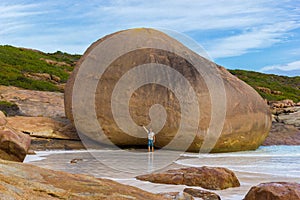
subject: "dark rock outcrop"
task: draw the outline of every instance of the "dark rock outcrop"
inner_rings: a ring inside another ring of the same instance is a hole
[[[157,183],[169,184],[182,185],[195,186],[199,186],[206,189],[220,190],[232,187],[236,187],[241,186],[237,178],[233,172],[225,168],[217,167],[209,167],[203,166],[205,167],[193,168],[195,167],[170,170],[165,172],[148,174],[146,175],[141,175],[136,177],[137,179]]]
[[[252,187],[245,197],[244,200],[300,200],[300,185],[299,183],[279,182],[272,182],[268,183],[262,183],[257,186]]]

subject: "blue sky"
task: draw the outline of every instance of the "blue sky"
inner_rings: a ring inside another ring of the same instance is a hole
[[[0,45],[6,44],[41,50],[45,52],[54,52],[58,50],[66,52],[83,54],[87,47],[93,42],[107,34],[120,30],[137,27],[149,27],[169,29],[185,34],[201,45],[207,52],[211,59],[227,68],[234,69],[242,69],[293,76],[300,75],[300,0],[178,0],[153,0],[149,1],[123,0],[113,0],[109,1],[99,0],[45,0],[41,1],[31,0],[0,1]]]

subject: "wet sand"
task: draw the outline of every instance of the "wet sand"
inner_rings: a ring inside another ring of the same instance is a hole
[[[25,162],[49,169],[65,171],[70,173],[87,174],[99,177],[111,179],[121,183],[133,186],[155,193],[181,191],[188,186],[182,185],[175,185],[157,184],[136,180],[134,177],[141,174],[149,173],[153,171],[160,171],[191,166],[206,166],[225,167],[232,170],[237,176],[241,184],[240,187],[216,191],[211,191],[220,195],[222,199],[237,200],[243,198],[252,186],[265,182],[279,181],[300,182],[300,146],[296,146],[288,151],[274,148],[275,147],[263,147],[262,149],[252,152],[244,152],[221,154],[208,154],[202,155],[189,153],[183,154],[176,160],[170,163],[166,163],[166,156],[175,157],[178,155],[171,152],[160,152],[148,153],[145,151],[131,151],[138,154],[123,154],[121,150],[97,150],[88,152],[86,151],[59,151],[39,152],[35,155],[31,155],[27,156]],[[72,159],[77,159],[75,163],[70,163]],[[198,187],[193,187],[196,188],[203,189]]]

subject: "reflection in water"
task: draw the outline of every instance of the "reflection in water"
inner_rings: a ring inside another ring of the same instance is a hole
[[[153,164],[154,152],[149,152],[148,155],[148,171],[147,169],[148,173],[152,173],[154,170]]]

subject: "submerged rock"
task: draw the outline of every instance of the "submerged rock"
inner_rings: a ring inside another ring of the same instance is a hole
[[[268,183],[262,183],[257,186],[252,187],[245,197],[244,200],[300,200],[300,185],[299,183],[279,182],[272,182]]]
[[[12,162],[0,160],[0,199],[13,199],[17,200],[30,199],[65,199],[88,200],[108,199],[125,200],[130,200],[134,199],[139,200],[165,200],[170,199],[157,194],[153,194],[131,186],[127,186],[110,180],[97,178],[91,176],[72,174],[40,168],[32,165]]]
[[[193,196],[185,192],[169,192],[167,193],[161,193],[163,196],[172,200],[194,200]]]
[[[189,194],[193,196],[194,197],[201,198],[203,200],[221,200],[221,198],[215,193],[203,190],[196,189],[192,188],[186,188],[185,187],[184,192]]]
[[[209,167],[203,166],[205,167],[194,168],[196,167],[185,168],[179,169],[169,170],[165,172],[148,174],[146,175],[141,175],[136,177],[137,179],[157,183],[169,184],[182,185],[195,186],[199,186],[206,189],[220,190],[232,187],[239,187],[240,185],[239,181],[233,172],[228,169],[219,167]]]
[[[146,145],[146,136],[140,125],[149,125],[157,132],[155,146],[183,150],[196,151],[200,149],[204,151],[221,152],[249,150],[258,148],[267,136],[271,125],[271,115],[266,103],[253,88],[229,73],[227,70],[204,58],[197,54],[166,34],[156,30],[143,28],[122,31],[109,35],[92,44],[79,61],[65,88],[65,102],[66,116],[74,122],[74,108],[78,108],[75,114],[78,131],[85,136],[100,142],[108,144],[112,143],[119,146]],[[165,110],[166,115],[165,122],[161,127],[162,120],[158,120],[161,116],[156,116],[157,111],[151,112],[152,106],[159,103]],[[112,104],[112,97],[121,93],[114,93],[116,86],[124,87],[124,94],[130,97],[128,102],[126,98],[116,96],[116,104]],[[130,76],[126,85],[119,83],[122,78],[131,72],[139,69],[147,70],[138,74]],[[150,80],[148,84],[144,84],[131,91],[139,80],[142,75],[144,80]],[[192,89],[183,86],[185,82],[173,77],[177,73],[181,74]],[[153,65],[161,70],[175,70],[174,74],[167,72],[148,71],[152,69]],[[174,88],[164,86],[156,83],[165,81]],[[130,118],[123,113],[129,110]],[[114,59],[108,60],[114,55],[120,53]],[[119,122],[126,124],[121,129]],[[98,136],[102,129],[104,135]],[[177,138],[180,129],[182,134]],[[176,95],[177,92],[185,95]],[[183,110],[186,106],[189,110]],[[107,66],[102,63],[108,62]],[[124,52],[127,48],[132,48]]]

